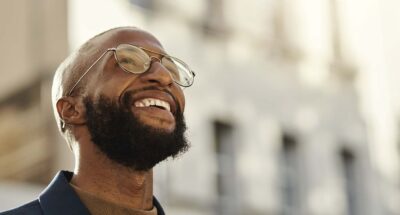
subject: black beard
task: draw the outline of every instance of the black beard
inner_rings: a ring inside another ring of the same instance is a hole
[[[189,146],[185,136],[186,126],[182,111],[178,108],[177,113],[174,114],[176,123],[174,131],[169,133],[161,129],[156,129],[141,123],[137,117],[130,111],[131,107],[131,100],[133,92],[123,94],[122,103],[124,104],[119,105],[104,96],[100,96],[99,100],[95,102],[88,98],[84,100],[86,108],[87,127],[91,135],[92,141],[109,159],[126,167],[139,171],[146,171],[151,169],[158,163],[169,157],[174,158],[188,150]]]

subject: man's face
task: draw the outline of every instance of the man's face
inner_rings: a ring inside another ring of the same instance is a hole
[[[153,61],[150,68],[144,74],[134,74],[125,72],[117,63],[112,52],[108,52],[95,67],[90,81],[88,81],[88,92],[93,101],[97,100],[102,96],[107,97],[114,101],[118,100],[120,102],[126,92],[137,91],[132,99],[132,103],[130,109],[140,122],[157,129],[165,130],[167,132],[172,132],[177,124],[174,115],[178,109],[184,111],[185,99],[181,87],[176,84],[172,79],[171,75],[165,67],[161,63],[156,60]],[[160,43],[151,35],[139,30],[125,29],[117,32],[104,41],[100,41],[103,50],[114,47],[124,43],[131,44],[161,53],[165,53]],[[148,107],[148,104],[156,103],[161,102],[167,103],[170,107],[170,111],[152,105]],[[160,59],[162,56],[152,53],[146,52],[152,57]]]
[[[98,63],[94,68],[87,83],[87,95],[85,101],[87,126],[94,144],[113,161],[138,170],[148,170],[156,164],[170,156],[174,157],[180,153],[186,151],[188,147],[184,134],[186,128],[183,115],[185,101],[182,90],[172,79],[167,69],[157,61],[153,61],[150,68],[145,73],[139,74],[128,73],[120,68],[112,53],[108,52]],[[118,31],[101,42],[103,51],[123,43],[132,44],[160,53],[165,53],[159,42],[149,34],[136,30],[127,29]],[[170,106],[170,110],[161,107],[160,102]],[[151,56],[161,58],[157,54],[147,53]]]

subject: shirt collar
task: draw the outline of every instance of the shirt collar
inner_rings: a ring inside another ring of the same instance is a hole
[[[69,214],[74,215],[74,214],[91,215],[87,209],[80,200],[72,188],[69,184],[69,181],[72,177],[72,172],[60,171],[53,179],[46,189],[41,193],[39,197],[39,201],[45,215],[48,214],[54,214],[65,215]]]
[[[43,192],[39,195],[39,201],[45,215],[55,214],[62,215],[90,215],[88,210],[81,201],[69,183],[72,177],[73,173],[66,171],[61,171],[57,173],[57,174]],[[165,215],[165,214],[160,204],[154,196],[153,198],[153,204],[157,209],[159,215]]]

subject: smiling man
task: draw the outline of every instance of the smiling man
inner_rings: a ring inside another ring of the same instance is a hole
[[[194,73],[183,61],[167,54],[158,40],[152,35],[140,29],[131,27],[123,27],[109,30],[94,37],[84,44],[79,50],[64,61],[56,72],[53,83],[52,96],[53,106],[58,127],[75,155],[75,172],[60,171],[51,183],[41,194],[38,199],[3,214],[93,214],[138,214],[164,214],[162,207],[153,195],[153,176],[152,167],[169,157],[175,157],[189,149],[184,133],[186,128],[183,113],[185,106],[185,100],[182,89],[193,85]]]

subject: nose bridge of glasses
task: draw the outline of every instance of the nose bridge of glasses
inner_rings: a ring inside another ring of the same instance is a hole
[[[150,57],[150,61],[153,62],[155,60],[159,62],[160,63],[161,63],[161,59],[159,57],[151,56]]]
[[[154,56],[150,56],[150,67],[153,66],[153,62],[156,61],[159,63],[158,68],[154,68],[154,70],[159,72],[162,71],[163,75],[158,74],[158,78],[160,78],[164,80],[171,80],[167,82],[174,81],[176,81],[175,80],[169,69],[164,65],[162,61],[162,57],[165,57],[161,55],[161,59],[158,57]]]
[[[172,75],[169,73],[171,73],[169,69],[163,64],[162,59],[163,56],[161,56],[161,58],[154,56],[150,56],[150,65],[151,67],[154,61],[158,62],[160,67],[163,67],[160,69],[163,69],[168,72],[169,75]]]

